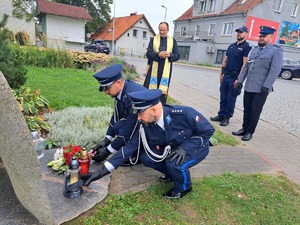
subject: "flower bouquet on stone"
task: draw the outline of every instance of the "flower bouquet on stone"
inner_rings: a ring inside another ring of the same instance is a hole
[[[75,156],[78,160],[80,157],[81,146],[74,146],[70,145],[62,148],[58,148],[55,153],[54,155],[54,159],[47,164],[48,167],[52,167],[52,169],[58,172],[58,174],[64,173],[67,169],[69,164],[72,157],[73,156]]]

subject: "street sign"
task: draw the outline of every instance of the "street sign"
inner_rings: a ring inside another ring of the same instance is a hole
[[[276,42],[276,40],[278,32],[280,25],[280,23],[256,17],[248,16],[247,19],[246,25],[249,30],[247,40],[258,41],[259,38],[260,26],[267,26],[272,27],[276,30],[273,37],[272,42],[274,45]]]

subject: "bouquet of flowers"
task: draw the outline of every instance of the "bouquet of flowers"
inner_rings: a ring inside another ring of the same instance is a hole
[[[69,164],[72,157],[73,156],[75,156],[78,160],[80,157],[81,146],[74,146],[70,145],[62,148],[58,148],[55,153],[54,156],[54,160],[50,161],[47,165],[48,167],[52,167],[53,170],[58,171],[58,174],[60,174],[67,170]]]

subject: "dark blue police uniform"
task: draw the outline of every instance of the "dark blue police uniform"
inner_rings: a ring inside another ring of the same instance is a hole
[[[220,95],[220,110],[217,114],[222,118],[230,118],[233,116],[236,99],[239,94],[240,94],[240,90],[234,89],[234,83],[238,76],[243,65],[243,57],[247,57],[251,49],[250,44],[246,41],[242,41],[244,42],[237,44],[237,42],[230,45],[227,50],[226,55],[228,58],[227,63],[224,69],[224,76],[221,83],[220,90],[221,94]]]
[[[173,179],[175,187],[171,190],[175,193],[183,193],[188,190],[191,190],[192,183],[189,168],[202,161],[209,154],[209,140],[214,132],[214,128],[204,116],[191,107],[181,106],[162,105],[163,113],[161,120],[163,125],[157,123],[153,124],[145,124],[140,122],[139,127],[135,132],[131,140],[128,141],[126,145],[106,162],[105,167],[110,164],[115,168],[119,167],[124,161],[138,150],[142,164],[158,171]],[[153,90],[149,90],[137,92],[132,92],[128,94],[132,101],[132,107],[139,112],[157,104],[162,90]],[[177,164],[176,160],[173,161],[167,156],[179,147],[184,150],[186,154],[182,164]]]
[[[112,148],[115,150],[119,150],[127,141],[132,133],[137,121],[137,114],[131,114],[132,104],[130,99],[128,98],[127,94],[131,92],[141,91],[147,89],[142,86],[134,82],[129,80],[125,80],[123,88],[120,94],[114,97],[114,112],[111,118],[109,126],[105,136],[111,137],[115,137],[108,149]],[[97,80],[100,84],[99,91],[104,91],[112,85],[115,81],[119,80],[122,76],[122,64],[117,64],[108,67],[93,75]]]

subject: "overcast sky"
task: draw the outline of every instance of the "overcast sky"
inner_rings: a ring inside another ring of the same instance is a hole
[[[149,22],[156,33],[158,33],[158,24],[163,21],[164,21],[165,15],[166,10],[160,5],[164,5],[167,9],[167,13],[166,20],[170,26],[170,34],[173,35],[174,26],[172,21],[179,17],[193,4],[193,0],[114,0],[115,4],[115,17],[121,17],[130,15],[130,13],[137,12],[137,14],[144,14]],[[114,17],[114,5],[111,5],[111,16]]]

